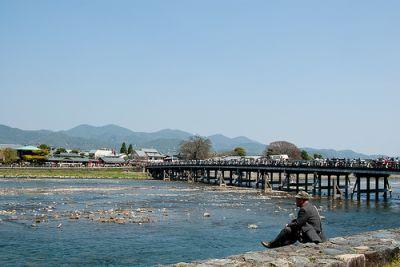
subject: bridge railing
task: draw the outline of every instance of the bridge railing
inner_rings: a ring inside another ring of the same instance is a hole
[[[245,166],[288,167],[301,167],[334,168],[342,169],[346,168],[357,169],[361,168],[364,169],[379,169],[400,171],[400,163],[398,160],[394,161],[366,160],[352,160],[348,159],[344,160],[331,159],[325,160],[283,160],[279,161],[266,159],[259,159],[257,160],[181,160],[172,162],[152,163],[148,164],[147,167],[158,166],[228,166]]]

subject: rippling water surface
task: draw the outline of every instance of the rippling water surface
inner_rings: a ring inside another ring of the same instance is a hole
[[[263,195],[253,189],[221,189],[217,187],[179,182],[145,181],[105,179],[0,179],[0,262],[2,266],[28,265],[33,266],[77,265],[94,266],[148,266],[226,256],[253,250],[262,250],[258,241],[273,238],[284,224],[290,220],[290,214],[296,214],[294,200]],[[325,231],[329,237],[344,235],[384,228],[400,227],[399,216],[400,212],[399,181],[391,181],[395,191],[392,200],[366,203],[331,201],[324,199],[314,203],[320,207]]]

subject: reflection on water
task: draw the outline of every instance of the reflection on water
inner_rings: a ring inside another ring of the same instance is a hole
[[[260,250],[259,241],[272,238],[296,211],[293,199],[279,198],[261,194],[256,190],[231,188],[221,189],[215,187],[177,182],[94,179],[71,180],[55,179],[0,179],[0,262],[4,265],[12,265],[51,266],[64,264],[69,265],[109,265],[144,266],[225,256],[253,250]],[[388,201],[370,202],[333,201],[325,199],[314,201],[324,217],[324,229],[330,237],[384,228],[399,227],[400,202],[398,198],[398,189],[399,183],[395,181],[392,185],[395,191],[392,199]]]

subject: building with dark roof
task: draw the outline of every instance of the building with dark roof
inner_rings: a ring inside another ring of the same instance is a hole
[[[102,164],[106,166],[122,166],[126,164],[128,162],[125,159],[117,157],[101,157],[99,160],[100,164]]]
[[[148,149],[144,148],[142,149],[133,151],[133,156],[135,160],[146,161],[152,162],[163,161],[166,156],[162,154],[155,149]]]
[[[90,167],[95,166],[99,164],[99,160],[93,159],[86,157],[66,157],[54,156],[52,157],[47,158],[46,162],[51,165],[54,166],[86,166]]]

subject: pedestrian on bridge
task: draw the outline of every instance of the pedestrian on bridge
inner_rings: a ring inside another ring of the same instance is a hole
[[[311,197],[308,193],[304,191],[300,191],[296,196],[296,204],[299,209],[297,218],[293,220],[288,224],[284,228],[272,242],[262,241],[261,243],[264,247],[271,248],[275,248],[293,244],[297,241],[303,243],[312,242],[317,244],[325,241],[325,236],[322,230],[321,218],[317,209],[313,204],[309,202]]]

